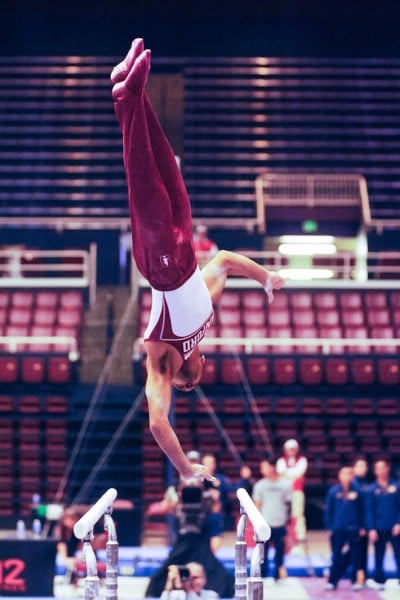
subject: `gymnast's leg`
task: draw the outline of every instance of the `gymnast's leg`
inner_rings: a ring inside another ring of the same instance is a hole
[[[190,276],[196,267],[191,241],[191,225],[189,240],[183,233],[179,226],[174,223],[174,213],[179,215],[180,219],[184,218],[186,211],[178,211],[174,198],[179,196],[184,201],[178,206],[185,207],[190,225],[190,207],[185,188],[170,147],[154,114],[150,115],[151,126],[148,122],[144,97],[144,88],[150,67],[150,52],[146,51],[136,56],[140,46],[130,53],[133,63],[124,81],[118,81],[114,86],[113,93],[115,108],[123,134],[124,161],[128,185],[130,211],[132,224],[133,250],[139,269],[155,288],[165,290],[177,288]],[[159,163],[171,191],[171,197],[160,172]],[[147,109],[152,108],[147,100]],[[175,179],[178,185],[172,185]],[[123,73],[119,70],[118,75]]]

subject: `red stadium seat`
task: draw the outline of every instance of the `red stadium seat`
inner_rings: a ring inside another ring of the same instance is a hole
[[[294,397],[284,397],[277,400],[275,410],[277,414],[291,414],[293,415],[298,413],[297,399]]]
[[[309,419],[305,421],[303,431],[304,437],[309,438],[321,437],[325,436],[324,425],[320,420],[314,419]]]
[[[240,326],[241,324],[241,313],[239,309],[233,308],[228,309],[220,310],[218,312],[218,322],[221,327]]]
[[[70,382],[71,378],[71,364],[67,358],[62,357],[50,356],[48,360],[47,368],[48,380],[51,383],[66,383]]]
[[[392,339],[395,337],[394,332],[392,327],[372,327],[371,330],[371,337],[375,338],[386,339]],[[374,351],[378,353],[384,353],[389,354],[397,352],[397,346],[392,346],[378,345],[374,347]]]
[[[37,396],[23,396],[18,399],[18,406],[19,412],[24,414],[31,413],[35,414],[41,412],[41,399]]]
[[[343,358],[335,358],[327,357],[325,364],[325,374],[326,382],[331,385],[344,385],[348,382],[349,372],[347,360]]]
[[[314,301],[317,308],[318,312],[327,310],[332,309],[336,309],[337,305],[337,295],[333,292],[321,292],[316,294],[315,293]]]
[[[294,332],[294,338],[318,338],[318,330],[314,327],[297,327]],[[296,346],[297,352],[303,354],[316,354],[321,351],[321,347],[317,345],[303,345],[299,346]]]
[[[59,308],[57,315],[57,321],[58,325],[66,327],[74,327],[79,328],[82,323],[82,314],[79,309],[65,308]]]
[[[288,327],[290,324],[290,311],[287,309],[276,308],[271,305],[269,313],[269,325],[274,328],[283,327]]]
[[[365,304],[368,309],[382,309],[387,307],[387,296],[385,292],[381,292],[367,291],[365,298]]]
[[[32,312],[30,308],[16,308],[12,307],[9,311],[8,316],[8,321],[10,325],[25,326],[30,324],[32,317]]]
[[[267,305],[266,296],[265,292],[261,291],[244,291],[242,294],[242,303],[244,311],[251,310],[255,310],[266,311]]]
[[[243,370],[242,363],[234,358],[222,358],[220,361],[220,379],[221,383],[226,384],[238,384],[242,382],[243,378]]]
[[[324,412],[324,403],[322,399],[316,398],[304,398],[302,402],[301,413],[307,415],[318,415]]]
[[[54,332],[53,327],[49,326],[45,326],[33,325],[30,330],[30,336],[52,336]],[[28,351],[39,352],[49,352],[51,349],[51,345],[47,343],[33,344],[29,344]]]
[[[320,327],[324,327],[328,328],[333,327],[337,327],[339,324],[339,315],[338,311],[334,309],[328,310],[318,310],[316,314],[317,322]]]
[[[18,381],[19,373],[19,369],[18,360],[16,357],[8,356],[0,356],[0,383],[14,383]]]
[[[343,435],[340,437],[333,436],[333,446],[335,451],[344,454],[353,454],[356,449],[355,441],[353,437],[349,435]]]
[[[25,308],[32,309],[33,307],[34,297],[32,292],[23,291],[25,292],[14,291],[11,296],[11,305],[16,308]]]
[[[322,360],[318,358],[304,358],[300,360],[299,368],[300,380],[303,385],[317,385],[321,383],[323,378]]]
[[[378,361],[377,372],[378,370],[378,379],[379,383],[386,385],[400,385],[400,361],[396,358],[379,358]]]
[[[50,307],[40,307],[35,309],[33,313],[33,324],[38,325],[51,326],[55,324],[57,315],[56,308],[52,306]]]
[[[50,291],[40,291],[36,293],[35,302],[36,307],[41,309],[42,308],[55,309],[59,302],[59,293]]]
[[[270,338],[278,338],[290,340],[293,336],[291,328],[287,327],[281,327],[277,328],[273,327],[270,327],[269,334]],[[293,352],[293,346],[289,344],[277,344],[271,346],[271,351],[276,354],[277,353],[289,353]]]
[[[322,455],[320,454],[328,451],[328,441],[326,435],[317,435],[310,438],[304,438],[307,445],[307,449],[309,454],[313,455],[317,454],[318,455]],[[307,471],[307,484],[308,482],[308,469]]]
[[[383,450],[383,439],[379,436],[375,437],[364,437],[360,439],[360,451],[364,454],[368,455],[371,457],[378,456]]]
[[[57,337],[71,337],[77,339],[77,332],[75,328],[57,326],[54,331],[54,335]],[[61,343],[61,342],[53,345],[53,350],[56,352],[60,352],[62,353],[70,351],[70,345],[65,343]]]
[[[334,340],[337,339],[343,338],[343,330],[339,327],[320,327],[320,337]],[[344,350],[344,345],[334,345],[332,344],[329,348],[329,354],[343,354]]]
[[[296,371],[296,364],[294,359],[290,358],[275,358],[273,361],[273,383],[280,385],[292,385],[296,382],[297,378]]]
[[[266,353],[269,349],[268,345],[259,343],[258,342],[254,343],[257,338],[267,338],[269,333],[266,326],[245,326],[244,331],[244,336],[248,341],[252,343],[252,350],[251,348],[252,353]]]
[[[27,325],[8,325],[5,329],[5,336],[12,338],[19,336],[28,336],[29,330]],[[14,340],[11,340],[9,344],[5,344],[5,349],[12,352],[16,351],[20,352],[26,350],[26,344],[16,344]]]
[[[236,326],[221,326],[219,331],[220,337],[225,339],[234,338],[243,338],[243,330],[241,326],[234,325]],[[243,351],[243,345],[232,345],[228,342],[221,345],[219,350],[223,353],[227,353],[231,354],[233,352],[239,352],[239,353]]]
[[[36,357],[23,357],[22,361],[21,370],[21,378],[24,383],[31,383],[29,384],[41,383],[44,381],[45,375],[45,362],[44,358]]]
[[[292,320],[295,327],[313,327],[315,322],[314,311],[305,309],[307,310],[295,310],[292,315]]]
[[[393,308],[396,308],[400,310],[400,292],[396,291],[392,291],[390,295],[390,303]]]
[[[367,437],[374,437],[378,436],[379,432],[378,431],[378,427],[377,423],[373,420],[359,420],[357,423],[357,435],[364,438]]]
[[[239,308],[241,303],[241,295],[239,292],[227,290],[224,293],[218,301],[218,309],[230,309]],[[243,292],[243,301],[247,294],[252,294],[252,292]]]
[[[349,327],[360,327],[364,325],[365,319],[364,312],[359,309],[351,309],[347,311],[343,311],[342,316],[342,321],[344,326]]]
[[[373,401],[369,398],[354,398],[351,403],[351,413],[354,415],[373,415],[375,411],[375,407]],[[364,421],[360,421],[360,423]]]
[[[0,326],[2,326],[6,324],[8,317],[8,312],[5,308],[1,308],[0,306]]]
[[[366,327],[355,327],[345,327],[345,337],[349,338],[368,339],[368,333]],[[348,346],[347,351],[353,354],[358,353],[363,354],[367,354],[371,352],[371,347],[366,345],[359,345],[361,346],[351,345],[353,346]]]
[[[8,292],[3,291],[1,292],[0,293],[0,308],[5,309],[9,306],[10,300],[10,296]]]
[[[377,414],[381,416],[395,416],[400,415],[400,403],[397,397],[395,398],[381,398],[377,400],[376,409]]]
[[[270,310],[272,308],[277,311],[280,310],[284,309],[288,309],[289,304],[288,299],[288,294],[284,291],[280,291],[280,292],[274,295],[274,299],[273,303],[269,306]],[[266,296],[264,293],[264,297],[266,298]]]
[[[297,310],[312,309],[313,302],[312,299],[312,294],[308,292],[294,292],[289,295],[289,299],[292,309]]]
[[[345,311],[357,309],[362,309],[362,300],[360,292],[342,292],[339,297],[339,303],[342,309],[342,312]]]
[[[82,293],[78,291],[65,291],[60,294],[60,307],[62,308],[74,310],[74,309],[79,310],[83,310],[83,300]]]
[[[369,309],[367,313],[367,320],[370,327],[385,327],[390,325],[389,313],[387,309]]]
[[[246,326],[256,327],[260,326],[264,326],[266,322],[266,311],[257,309],[255,310],[244,310],[241,315],[243,324]]]
[[[13,412],[14,408],[14,401],[12,396],[5,395],[1,394],[3,395],[0,395],[0,413],[4,413]]]
[[[351,374],[352,382],[357,385],[372,385],[375,381],[375,367],[373,359],[363,359],[353,358],[351,361]]]
[[[343,436],[349,436],[351,433],[349,420],[345,420],[334,420],[330,421],[329,428],[330,435],[333,437],[337,437],[339,438]]]
[[[246,371],[249,382],[252,385],[267,385],[270,381],[270,371],[269,360],[264,357],[249,357],[247,360],[247,367]]]
[[[68,413],[68,401],[67,397],[61,396],[49,396],[46,400],[46,412],[51,413]]]
[[[338,397],[329,398],[326,405],[326,413],[329,415],[347,415],[349,411],[348,403],[346,398]]]

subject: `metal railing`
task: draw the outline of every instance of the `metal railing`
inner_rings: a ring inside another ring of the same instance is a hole
[[[269,206],[309,208],[314,207],[359,207],[363,224],[368,228],[372,225],[367,183],[363,176],[356,174],[323,174],[301,173],[297,174],[285,173],[262,173],[256,177],[255,183],[258,231],[264,234],[266,230],[266,211]]]
[[[17,246],[0,249],[0,288],[35,288],[59,288],[66,289],[77,288],[88,289],[90,306],[94,303],[96,298],[97,274],[97,245],[93,242],[88,250],[44,250],[28,249]]]
[[[62,353],[68,353],[69,361],[74,362],[79,359],[79,355],[77,339],[71,336],[0,336],[0,352],[4,351],[8,353],[12,353],[27,352],[24,348],[28,344],[30,353],[41,353],[42,351],[41,347],[44,345],[65,347]],[[52,351],[57,352],[56,348]]]

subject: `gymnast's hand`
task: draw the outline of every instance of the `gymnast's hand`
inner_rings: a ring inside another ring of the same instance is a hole
[[[188,477],[183,478],[186,479],[196,479],[202,481],[206,480],[212,482],[213,482],[217,481],[216,477],[213,476],[209,474],[204,466],[200,464],[193,464],[191,465],[192,469],[192,475]]]
[[[268,271],[267,273],[267,277],[264,289],[268,297],[269,304],[273,302],[274,296],[273,292],[276,290],[280,290],[285,284],[285,279],[276,272]]]

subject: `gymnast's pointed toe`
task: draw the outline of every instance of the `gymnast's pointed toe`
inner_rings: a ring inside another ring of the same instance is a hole
[[[125,58],[117,65],[113,69],[111,73],[111,80],[114,85],[124,80],[132,67],[132,66],[144,49],[144,42],[142,38],[137,38],[132,41],[131,46]]]

